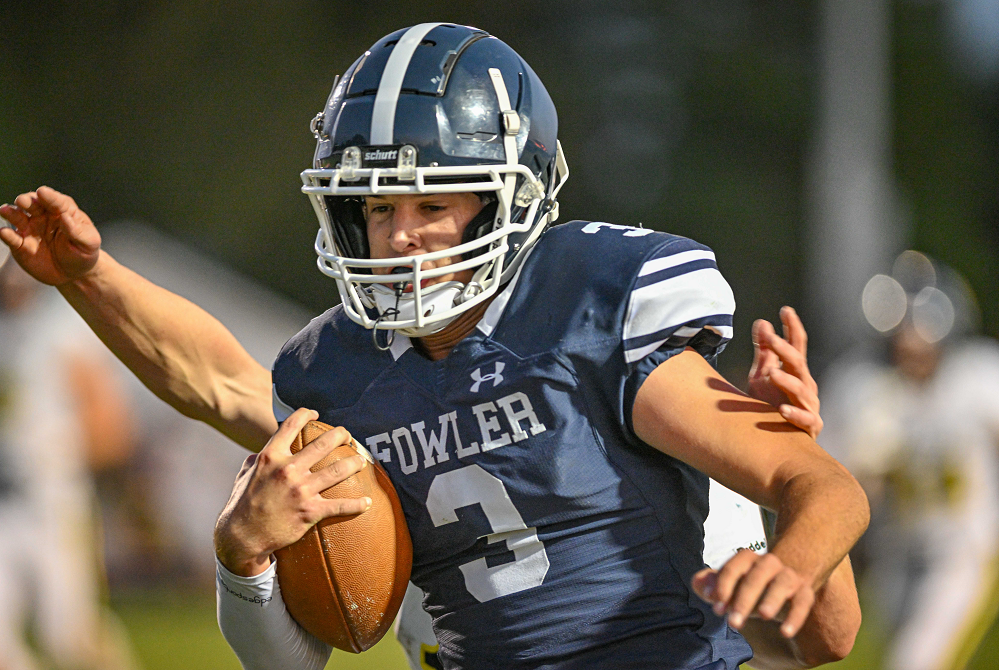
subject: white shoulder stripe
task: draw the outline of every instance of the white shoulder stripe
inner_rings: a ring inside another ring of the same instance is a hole
[[[682,337],[689,338],[695,336],[702,328],[694,327],[683,326],[674,330],[674,336],[678,337]]]
[[[431,30],[443,24],[439,23],[425,23],[414,26],[407,31],[394,47],[382,73],[373,107],[369,141],[371,145],[386,145],[393,144],[396,109],[401,88],[412,57],[420,43]]]
[[[640,360],[658,349],[667,341],[663,339],[651,342],[642,347],[625,351],[625,361],[629,364]]]
[[[645,263],[638,274],[638,276],[645,276],[662,270],[680,265],[692,261],[705,259],[715,261],[715,255],[712,251],[706,250],[689,250],[665,257],[655,258]]]
[[[274,416],[279,423],[287,419],[296,410],[283,402],[278,395],[276,388],[276,384],[272,384],[272,405]]]
[[[690,321],[718,314],[733,314],[735,307],[734,296],[731,289],[719,271],[713,268],[703,268],[633,290],[631,294],[623,334],[625,341],[681,326]],[[725,337],[731,337],[731,327],[726,327],[718,329]]]

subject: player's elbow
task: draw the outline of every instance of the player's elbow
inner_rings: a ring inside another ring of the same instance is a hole
[[[822,663],[836,662],[845,659],[852,650],[856,639],[856,632],[842,641],[839,645],[831,648],[826,660],[823,660]]]
[[[206,423],[234,441],[252,451],[260,451],[278,426],[272,411],[271,400],[270,374],[263,367],[253,364],[240,377],[212,374],[180,387],[187,395],[181,398],[181,391],[173,394],[179,401],[174,403],[168,398],[164,398],[185,416]]]
[[[858,521],[861,527],[861,535],[866,531],[870,522],[870,517],[871,513],[869,500],[865,491],[857,479],[850,474],[851,483],[857,503],[857,515]]]
[[[846,635],[839,639],[832,641],[821,649],[816,649],[805,655],[803,659],[803,666],[807,668],[811,668],[843,660],[852,651],[856,637],[856,630],[852,634]]]
[[[849,655],[853,648],[860,628],[862,618],[859,603],[845,611],[841,611],[834,624],[820,636],[821,642],[817,644],[798,644],[799,654],[803,667],[811,668],[843,660]]]

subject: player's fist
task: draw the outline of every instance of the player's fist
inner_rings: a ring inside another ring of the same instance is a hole
[[[223,565],[235,574],[246,576],[258,574],[268,567],[272,552],[297,542],[316,523],[327,517],[353,515],[366,511],[372,505],[369,498],[351,498],[328,499],[321,496],[321,492],[341,482],[365,467],[366,461],[360,455],[342,459],[312,473],[312,468],[337,447],[350,441],[350,434],[343,428],[331,429],[293,455],[290,447],[308,421],[318,419],[318,413],[300,408],[285,421],[260,453],[250,455],[243,464],[229,501],[222,512],[216,526],[215,537],[216,552]]]
[[[707,568],[696,573],[692,580],[692,587],[701,599],[712,605],[714,612],[719,616],[727,614],[729,625],[739,631],[750,616],[779,622],[781,634],[788,638],[794,637],[804,624],[815,601],[815,592],[810,582],[792,568],[786,565],[773,553],[758,555],[748,550],[742,550],[718,571]]]
[[[10,248],[12,257],[35,279],[49,285],[60,285],[81,277],[92,269],[97,262],[100,251],[101,238],[91,219],[76,204],[72,198],[49,187],[43,186],[36,191],[21,194],[10,204],[0,205],[0,215],[8,224],[0,224],[0,239]]]

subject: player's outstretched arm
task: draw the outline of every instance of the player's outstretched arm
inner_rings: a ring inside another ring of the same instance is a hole
[[[634,431],[649,444],[696,467],[723,484],[778,513],[777,534],[769,553],[761,557],[744,551],[728,562],[718,573],[699,573],[694,583],[721,614],[727,613],[732,626],[741,630],[750,616],[779,623],[779,633],[768,639],[751,640],[761,660],[774,650],[773,667],[805,667],[834,660],[848,652],[859,627],[859,609],[853,617],[856,594],[845,556],[866,527],[869,513],[865,496],[853,477],[803,432],[788,424],[773,407],[750,399],[726,382],[696,353],[690,350],[665,361],[641,386],[633,408]]]
[[[271,408],[271,384],[269,372],[255,361],[221,323],[190,302],[150,282],[120,264],[100,248],[100,235],[90,219],[70,197],[45,186],[17,197],[13,204],[0,206],[0,216],[10,224],[0,229],[0,239],[10,247],[12,257],[35,279],[58,288],[102,340],[130,368],[149,389],[187,416],[205,421],[244,446],[258,451],[277,427]]]

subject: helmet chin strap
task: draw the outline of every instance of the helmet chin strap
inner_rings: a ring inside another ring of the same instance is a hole
[[[407,294],[382,285],[372,285],[369,291],[379,313],[379,321],[385,318],[401,320],[417,320],[415,291]],[[466,287],[461,282],[450,281],[433,286],[433,291],[421,291],[421,305],[424,319],[452,308],[457,303]],[[396,330],[409,337],[421,337],[435,333],[443,329],[456,317],[438,320],[424,326],[389,330]],[[374,328],[375,334],[379,330],[377,322]],[[387,346],[391,346],[390,339]]]

